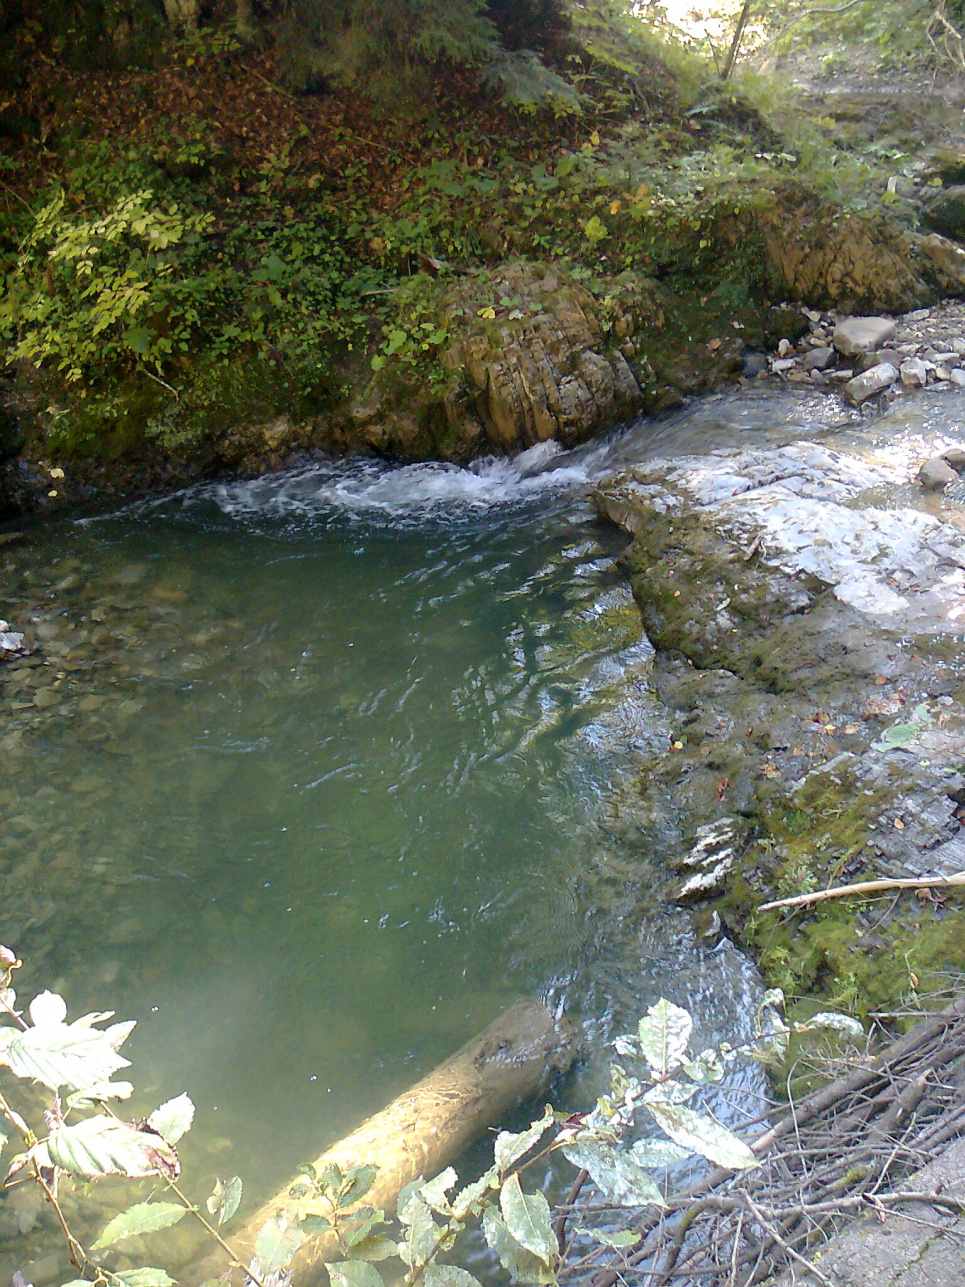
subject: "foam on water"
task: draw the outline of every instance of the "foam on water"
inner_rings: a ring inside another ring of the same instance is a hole
[[[557,441],[547,439],[515,457],[486,457],[464,468],[441,461],[398,466],[377,460],[327,460],[288,472],[254,479],[210,486],[182,495],[185,502],[213,501],[223,513],[235,518],[264,517],[311,519],[333,515],[357,515],[369,520],[411,518],[421,519],[430,514],[457,516],[460,511],[473,514],[492,508],[513,505],[537,497],[569,492],[588,486],[604,474],[612,455],[612,444],[606,443],[566,451]]]

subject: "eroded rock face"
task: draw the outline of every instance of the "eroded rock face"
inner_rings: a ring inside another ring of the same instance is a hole
[[[927,272],[922,272],[914,236],[886,216],[868,212],[840,219],[840,212],[796,210],[789,201],[767,219],[762,229],[770,272],[776,289],[813,307],[855,312],[903,312],[935,301],[939,295]]]
[[[639,412],[645,402],[642,387],[653,377],[647,358],[638,352],[641,330],[663,327],[663,315],[655,287],[650,283],[627,280],[608,308],[583,287],[545,266],[514,264],[503,268],[493,284],[493,295],[518,299],[519,305],[494,318],[480,317],[468,290],[455,290],[445,306],[447,320],[457,336],[443,360],[455,374],[465,374],[469,404],[487,439],[498,449],[516,452],[550,438],[569,444],[579,442],[611,423]]]

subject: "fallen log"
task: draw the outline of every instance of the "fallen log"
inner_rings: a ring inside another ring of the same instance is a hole
[[[420,1177],[431,1178],[457,1158],[482,1131],[504,1119],[513,1109],[540,1094],[554,1075],[567,1071],[575,1056],[574,1031],[566,1020],[555,1018],[541,1001],[524,999],[508,1009],[482,1032],[416,1084],[312,1162],[319,1174],[335,1163],[343,1172],[354,1166],[373,1163],[380,1169],[363,1203],[393,1215],[397,1195],[406,1184]],[[298,1175],[247,1220],[239,1232],[228,1239],[237,1262],[246,1267],[251,1261],[258,1232],[270,1218],[291,1224],[303,1214],[304,1199],[292,1198],[290,1190],[303,1180]],[[331,1239],[320,1238],[305,1243],[296,1254],[293,1267],[295,1287],[311,1284],[319,1267],[337,1250]],[[180,1277],[182,1282],[200,1284],[222,1278],[228,1266],[227,1255],[218,1249]]]

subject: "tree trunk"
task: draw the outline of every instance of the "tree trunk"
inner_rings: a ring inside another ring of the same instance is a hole
[[[431,1178],[457,1158],[480,1133],[541,1092],[554,1074],[566,1072],[575,1057],[574,1031],[567,1021],[554,1019],[543,1002],[524,999],[506,1011],[485,1030],[410,1089],[312,1162],[319,1174],[334,1163],[344,1171],[362,1164],[377,1164],[379,1172],[364,1204],[394,1214],[395,1201],[404,1185],[419,1177]],[[299,1200],[291,1198],[290,1189],[301,1177],[294,1177],[229,1239],[237,1259],[246,1266],[252,1258],[257,1235],[268,1219],[296,1222],[303,1214]],[[305,1243],[294,1260],[295,1287],[312,1282],[320,1266],[337,1250],[325,1237]],[[219,1250],[180,1276],[187,1285],[217,1280],[226,1270],[225,1255]]]

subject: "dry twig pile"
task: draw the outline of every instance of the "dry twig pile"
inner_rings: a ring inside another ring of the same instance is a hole
[[[940,1193],[921,1193],[906,1183],[908,1177],[939,1156],[945,1144],[965,1132],[965,996],[871,1057],[852,1063],[836,1081],[790,1106],[751,1146],[761,1157],[761,1167],[738,1174],[719,1169],[669,1198],[665,1211],[649,1207],[634,1213],[623,1225],[638,1235],[637,1243],[623,1251],[588,1243],[578,1233],[568,1247],[564,1281],[578,1281],[596,1287],[697,1287],[750,1287],[790,1265],[807,1263],[807,1252],[858,1213],[893,1209],[897,1204],[917,1200],[959,1212],[964,1204]],[[833,1286],[817,1265],[807,1264],[813,1280]],[[580,1209],[573,1193],[566,1212],[574,1226]],[[582,1206],[585,1215],[602,1210],[590,1200]]]

